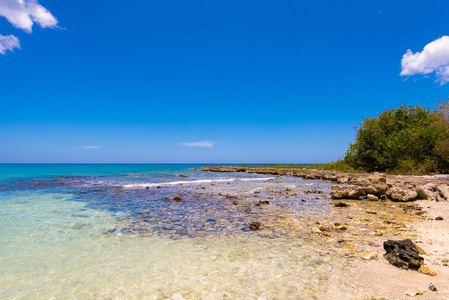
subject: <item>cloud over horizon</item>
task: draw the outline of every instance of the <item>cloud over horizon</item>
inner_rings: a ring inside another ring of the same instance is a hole
[[[411,49],[408,49],[401,61],[401,65],[402,69],[400,75],[403,76],[409,76],[419,74],[427,75],[425,74],[435,73],[437,79],[436,81],[443,85],[449,82],[449,36],[444,36],[431,42],[426,45],[421,52],[413,53]]]
[[[4,17],[15,27],[23,30],[31,34],[33,24],[36,23],[43,28],[56,28],[58,22],[56,18],[44,7],[35,0],[0,0],[0,16]],[[0,34],[0,54],[5,54],[7,50],[11,51],[15,48],[20,48],[20,44],[18,38],[13,35],[4,36]]]
[[[213,143],[209,141],[201,141],[199,142],[193,142],[179,143],[180,145],[190,147],[199,147],[212,148],[214,144],[215,143]]]

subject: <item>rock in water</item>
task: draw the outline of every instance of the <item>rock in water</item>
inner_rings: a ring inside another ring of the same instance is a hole
[[[173,201],[182,201],[182,198],[179,196],[174,196],[173,199]]]
[[[250,230],[259,230],[261,225],[259,222],[251,222],[249,225]]]
[[[404,240],[389,240],[384,243],[384,248],[387,252],[384,256],[390,264],[403,269],[407,269],[418,270],[424,262],[424,258],[419,255],[424,253],[424,251],[413,243],[409,238]]]

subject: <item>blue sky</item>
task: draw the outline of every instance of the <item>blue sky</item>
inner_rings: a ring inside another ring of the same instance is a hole
[[[432,107],[449,96],[448,65],[449,42],[440,38],[449,35],[449,3],[445,1],[232,1],[117,1],[57,1],[51,0],[27,1],[44,9],[38,14],[22,8],[34,23],[32,27],[13,19],[5,7],[18,0],[0,0],[0,37],[10,41],[0,58],[0,163],[33,162],[211,163],[310,163],[331,161],[343,156],[355,133],[354,129],[364,118],[404,103]],[[402,58],[410,48],[410,56]]]

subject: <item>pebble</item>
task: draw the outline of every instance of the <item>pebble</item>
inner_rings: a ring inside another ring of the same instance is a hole
[[[439,216],[434,219],[436,220],[444,220],[443,217]]]
[[[406,291],[406,295],[409,296],[413,297],[417,295],[423,295],[423,291],[417,289],[415,290],[410,290],[412,289]]]
[[[178,293],[173,294],[171,298],[171,300],[182,300],[184,299],[182,295],[178,292]]]
[[[429,290],[433,291],[437,291],[437,289],[435,285],[436,284],[430,283],[428,289],[429,287]]]

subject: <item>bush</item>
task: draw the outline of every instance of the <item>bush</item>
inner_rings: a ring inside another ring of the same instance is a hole
[[[447,173],[449,169],[449,102],[441,102],[434,111],[418,106],[407,106],[403,105],[398,108],[385,110],[379,116],[366,118],[364,122],[357,131],[355,141],[350,146],[345,156],[344,161],[353,168],[369,171],[384,171],[394,173],[427,173],[434,172]]]

